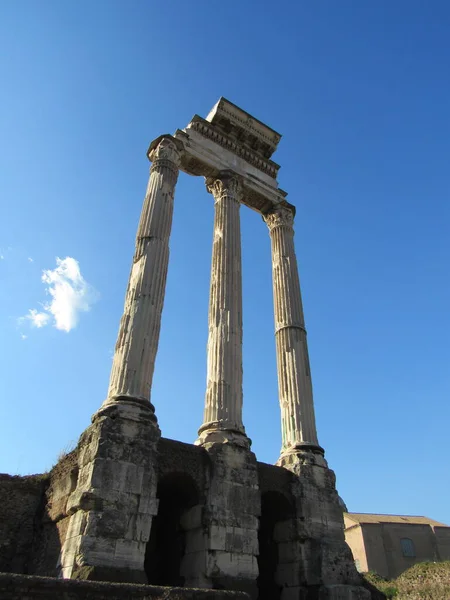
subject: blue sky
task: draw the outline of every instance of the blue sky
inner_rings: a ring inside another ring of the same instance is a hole
[[[296,243],[304,300],[320,442],[337,477],[338,490],[352,511],[426,515],[450,524],[448,427],[450,415],[449,284],[450,101],[449,46],[450,4],[415,0],[263,2],[104,0],[71,2],[20,0],[0,3],[0,204],[0,328],[1,401],[0,472],[29,474],[50,468],[63,450],[74,444],[104,399],[149,168],[145,153],[151,139],[185,126],[196,112],[203,117],[222,95],[284,134],[274,159],[282,166],[278,179],[297,208]],[[202,421],[206,371],[207,310],[214,207],[201,179],[181,175],[177,186],[166,299],[152,397],[164,436],[192,442]],[[256,213],[242,207],[244,302],[244,422],[259,460],[274,463],[281,448],[273,328],[270,246],[267,228]],[[35,327],[27,316],[32,309],[49,315],[44,327]]]

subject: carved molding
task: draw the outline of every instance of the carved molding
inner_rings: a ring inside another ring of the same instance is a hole
[[[157,146],[157,147],[153,149],[149,155],[150,160],[153,162],[153,167],[156,166],[159,161],[166,161],[172,163],[178,170],[181,160],[181,154],[173,140],[169,138],[163,138]]]
[[[222,101],[220,104],[220,113],[227,115],[232,123],[237,122],[240,126],[253,131],[254,135],[258,138],[263,138],[264,142],[271,146],[278,144],[282,136],[271,129],[271,135],[267,135],[262,132],[261,129],[254,126],[255,121],[258,121],[247,114],[245,118],[241,118],[237,116],[236,112],[230,111]],[[267,126],[263,126],[268,129]]]
[[[286,227],[293,228],[293,224],[294,218],[293,212],[287,208],[280,207],[262,216],[268,227],[271,233],[275,228],[282,227]]]
[[[226,171],[221,173],[216,177],[206,178],[205,182],[207,191],[213,195],[215,200],[218,201],[226,197],[230,197],[240,203],[243,193],[243,185],[240,177],[231,171]]]
[[[203,120],[193,120],[188,126],[202,135],[239,156],[276,180],[276,178],[279,166],[271,160],[264,159],[228,137],[219,130],[209,123]]]

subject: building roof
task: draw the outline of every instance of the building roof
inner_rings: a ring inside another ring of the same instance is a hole
[[[350,513],[344,513],[345,517],[355,522],[355,524],[374,524],[389,523],[416,524],[447,527],[447,525],[424,516],[397,515],[383,514]]]

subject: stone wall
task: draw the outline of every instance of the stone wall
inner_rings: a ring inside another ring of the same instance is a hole
[[[450,547],[450,529],[446,527],[432,527],[428,524],[404,523],[364,523],[361,528],[363,535],[367,569],[389,579],[394,579],[416,563],[431,561],[447,560]],[[409,539],[413,542],[414,556],[403,556],[401,541],[403,537]],[[358,554],[352,546],[352,550],[355,558],[359,558]]]
[[[30,561],[30,567],[26,573],[53,577],[57,576],[57,564],[62,546],[66,536],[69,520],[67,512],[67,502],[71,493],[75,488],[78,475],[77,449],[63,456],[57,464],[53,467],[48,476],[48,481],[36,529]]]
[[[203,590],[188,588],[170,588],[144,585],[120,584],[55,579],[51,578],[0,573],[0,599],[7,600],[57,600],[63,598],[67,600],[128,600],[132,598],[136,600],[248,600],[248,596],[242,592],[233,592],[221,590]]]
[[[76,483],[77,475],[77,461],[76,450],[63,457],[49,473],[22,477],[0,474],[0,504],[1,508],[0,531],[0,571],[14,573],[56,576],[56,567],[61,547],[66,535],[68,519],[66,508],[67,500]]]
[[[450,527],[433,526],[437,548],[439,560],[444,561],[450,561]]]
[[[360,598],[357,575],[350,577],[338,571],[324,575],[322,561],[323,549],[303,531],[313,521],[303,513],[305,500],[309,497],[299,485],[298,476],[285,468],[254,462],[252,469],[253,477],[250,487],[246,469],[232,467],[234,463],[228,456],[226,474],[222,462],[201,447],[162,438],[158,443],[156,465],[158,511],[146,550],[144,569],[148,583],[158,586],[214,587],[250,591],[261,600],[283,600],[304,594],[311,585],[325,595]],[[58,560],[66,537],[70,514],[69,497],[77,486],[79,460],[76,450],[65,456],[46,476],[22,477],[0,476],[0,501],[4,507],[0,530],[0,570],[33,575],[56,577]],[[229,580],[221,574],[221,568],[227,551],[238,569]],[[351,556],[332,556],[331,568],[352,565]],[[251,586],[239,570],[242,562],[251,567],[254,574]],[[115,579],[102,573],[84,578],[114,581],[126,581],[118,571]],[[252,495],[251,513],[243,500],[248,487]],[[320,495],[321,504],[319,515],[327,508],[323,501],[328,494],[324,490]],[[216,514],[224,502],[231,502],[230,506],[226,505]],[[345,543],[339,551],[348,549]],[[239,480],[246,475],[245,483]]]
[[[35,532],[39,525],[39,513],[43,506],[44,493],[49,480],[47,475],[39,475],[23,477],[0,474],[0,505],[1,509],[0,528],[0,571],[4,571],[16,573],[28,573],[30,566],[30,560],[35,536]]]

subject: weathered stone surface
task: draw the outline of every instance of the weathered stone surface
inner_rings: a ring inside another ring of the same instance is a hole
[[[180,143],[169,136],[164,136],[148,154],[153,163],[136,239],[136,248],[127,290],[124,309],[115,350],[108,394],[107,403],[128,396],[145,401],[149,400],[159,336],[169,258],[169,240],[171,229],[175,186],[177,181],[180,158]]]
[[[255,455],[239,444],[207,444],[212,464],[209,486],[203,516],[203,528],[206,534],[205,541],[206,562],[205,567],[205,582],[212,586],[246,591],[256,599],[258,568],[257,562],[258,548],[258,518],[261,514],[260,497],[258,489],[258,475]],[[234,481],[234,474],[240,471],[240,481]]]
[[[20,598],[24,600],[59,600],[63,598],[69,600],[128,600],[132,598],[136,600],[248,600],[246,593],[221,590],[200,589],[152,586],[146,585],[134,585],[119,583],[107,583],[95,581],[74,581],[32,576],[0,573],[0,597],[4,600],[16,600]]]
[[[207,386],[205,402],[204,421],[199,431],[199,444],[228,441],[249,446],[242,421],[242,404],[243,400],[242,383],[242,290],[240,220],[239,212],[242,189],[240,180],[230,172],[224,172],[218,178],[207,180],[207,189],[213,194],[215,211],[209,310],[209,330],[207,350]]]
[[[299,278],[293,238],[293,212],[286,208],[278,208],[263,216],[270,230],[272,253],[272,267],[278,378],[282,431],[282,455],[291,451],[299,445],[307,445],[318,446],[313,402],[311,378]]]
[[[252,502],[260,501],[254,487],[249,489],[250,502],[241,504],[242,494],[246,494],[246,482],[253,481],[254,463],[242,457],[243,448],[238,449],[238,457],[234,451],[214,454],[201,447],[163,439],[158,442],[158,478],[172,476],[192,478],[200,490],[199,503],[181,514],[180,525],[185,534],[185,551],[179,572],[186,585],[204,587],[218,585],[251,590],[258,575],[253,558],[262,550],[256,546],[256,533],[264,525],[267,514],[259,515],[258,505],[251,514],[241,509],[252,509]],[[269,510],[274,522],[272,538],[277,547],[276,577],[283,595],[301,598],[308,588],[320,592],[322,586],[356,585],[357,578],[348,549],[342,542],[340,523],[340,508],[334,488],[334,474],[328,468],[319,476],[316,469],[325,470],[324,466],[312,465],[308,457],[304,464],[296,463],[297,474],[281,467],[257,463],[257,481],[261,495],[275,494],[283,500],[278,512],[276,506]],[[59,546],[67,537],[72,538],[73,560],[77,557],[77,544],[82,542],[78,532],[89,523],[90,533],[96,536],[100,530],[106,537],[97,545],[84,544],[84,552],[115,551],[114,540],[107,541],[116,526],[127,539],[143,543],[149,530],[136,523],[134,516],[127,520],[131,527],[130,534],[124,534],[125,514],[122,509],[105,508],[103,520],[96,511],[78,511],[68,518],[65,511],[54,511],[53,493],[58,501],[76,485],[73,478],[77,455],[76,451],[63,459],[50,474],[47,508],[44,513],[30,515],[36,537],[31,536],[22,559],[32,573],[54,575]],[[143,581],[143,569],[137,570],[80,565],[74,571],[71,577],[116,580]],[[137,554],[143,548],[137,543],[119,546],[119,554],[124,550]],[[229,503],[215,502],[222,489],[232,499]],[[135,510],[141,505],[138,501],[131,502],[131,498],[121,501]],[[238,496],[233,494],[233,481],[238,473]],[[231,575],[243,567],[247,570],[242,576]],[[16,503],[20,507],[23,497],[16,495]],[[58,532],[53,540],[52,525]],[[57,521],[52,522],[48,514],[53,514]],[[155,500],[144,505],[155,507]],[[138,526],[141,533],[140,540],[136,534]],[[116,500],[123,497],[117,492]],[[112,440],[120,437],[111,434]],[[325,488],[316,487],[325,483]]]
[[[320,598],[370,598],[365,590],[360,587],[361,579],[355,568],[352,555],[344,539],[342,507],[336,490],[334,473],[329,469],[321,452],[314,453],[309,450],[289,454],[285,468],[289,468],[295,476],[291,480],[291,490],[295,511],[292,519],[277,524],[274,530],[274,540],[278,543],[279,561],[277,572],[278,581],[284,590],[301,586],[308,588],[316,586]]]
[[[153,163],[136,239],[136,245],[114,357],[107,398],[80,439],[77,449],[51,472],[45,505],[43,488],[23,485],[23,510],[11,511],[13,525],[2,530],[9,539],[15,532],[19,542],[0,545],[0,564],[11,570],[26,570],[75,579],[145,582],[147,576],[156,583],[245,590],[261,600],[366,600],[368,594],[362,587],[343,534],[342,507],[336,492],[334,473],[329,469],[317,439],[306,335],[294,243],[293,208],[276,181],[278,165],[270,159],[281,135],[222,98],[205,120],[196,115],[185,130],[157,138],[150,146],[149,157]],[[149,402],[164,300],[175,186],[179,169],[206,177],[208,190],[214,195],[215,209],[209,314],[207,384],[204,419],[196,446],[161,439],[153,407]],[[242,305],[240,211],[241,202],[262,214],[269,228],[271,240],[277,363],[283,439],[281,455],[277,466],[257,465],[242,423]],[[0,580],[0,592],[27,588],[27,598],[50,597],[59,593],[82,598],[124,597],[118,588],[46,581]],[[128,596],[147,598],[226,598],[226,593],[132,588],[125,586]]]
[[[1,508],[0,529],[0,570],[19,573],[25,572],[33,546],[36,518],[43,503],[45,490],[49,482],[49,478],[44,476],[33,476],[23,477],[0,474],[0,504]]]
[[[222,171],[231,170],[242,179],[244,191],[242,199],[242,203],[263,214],[280,204],[287,204],[285,200],[286,193],[279,189],[276,178],[279,166],[269,158],[276,148],[281,136],[276,132],[224,98],[221,98],[205,120],[196,114],[184,130],[177,130],[174,137],[185,145],[180,168],[189,174],[216,178]]]
[[[154,467],[156,463],[156,446],[159,439],[159,430],[155,425],[152,410],[141,403],[116,402],[107,405],[94,416],[92,425],[82,435],[79,443],[80,469],[76,487],[68,499],[66,509],[71,516],[59,561],[60,575],[65,578],[79,578],[86,572],[86,567],[97,569],[121,569],[124,578],[128,572],[130,581],[146,581],[144,571],[144,561],[146,546],[150,534],[152,518],[157,513],[158,505],[156,494],[157,479]],[[130,452],[120,460],[115,460],[114,446],[127,447]],[[92,458],[91,462],[85,462],[88,456]],[[97,451],[91,452],[89,446]],[[106,576],[103,570],[101,576]]]

